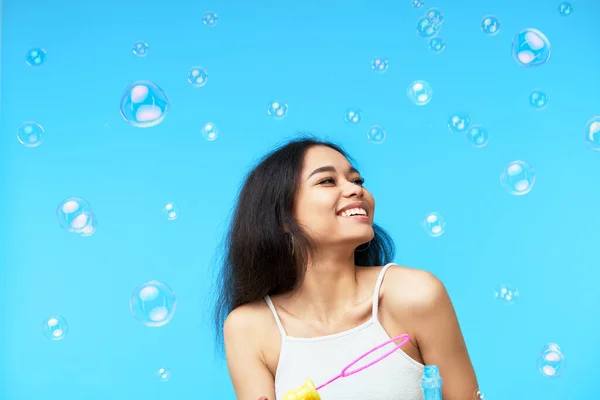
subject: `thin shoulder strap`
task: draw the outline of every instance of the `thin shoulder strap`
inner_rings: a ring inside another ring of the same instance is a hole
[[[384,277],[386,272],[391,266],[396,265],[395,263],[389,263],[382,267],[375,285],[374,293],[372,309],[372,317],[374,320],[378,320],[379,293],[381,288]]]
[[[265,295],[264,299],[272,313],[275,319],[277,325],[283,338],[285,338],[287,335],[279,317],[274,305],[269,295]]]

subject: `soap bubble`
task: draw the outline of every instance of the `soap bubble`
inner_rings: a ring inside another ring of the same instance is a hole
[[[167,202],[163,207],[163,211],[168,220],[176,220],[179,215],[179,207],[175,204],[171,202]]]
[[[501,26],[499,19],[495,16],[491,15],[484,17],[481,22],[481,31],[486,34],[492,36],[498,34],[500,30]]]
[[[142,41],[138,41],[134,43],[133,48],[133,54],[139,57],[144,57],[148,54],[149,46],[146,42]]]
[[[424,1],[422,0],[413,0],[412,2],[412,6],[415,8],[419,8],[423,7],[424,3]]]
[[[121,99],[120,106],[121,116],[126,122],[132,126],[140,128],[146,128],[155,126],[159,124],[164,120],[169,108],[169,101],[163,90],[157,85],[150,81],[139,80],[131,83],[127,86]]]
[[[384,128],[378,125],[373,125],[368,129],[367,133],[367,137],[369,141],[375,144],[382,144],[386,137],[386,132]]]
[[[26,64],[32,67],[37,67],[43,65],[46,58],[47,54],[46,50],[39,48],[31,48],[27,53],[25,59]]]
[[[448,129],[453,133],[462,133],[467,131],[471,124],[471,119],[467,114],[461,113],[456,113],[451,115],[448,119],[447,124]]]
[[[494,293],[494,297],[502,303],[508,305],[512,305],[517,301],[519,297],[519,293],[518,289],[510,285],[506,284],[500,284],[496,289]]]
[[[565,359],[563,354],[558,347],[551,346],[547,346],[540,355],[538,359],[538,368],[541,373],[545,376],[551,378],[556,378],[561,376],[566,366]]]
[[[36,122],[32,121],[26,121],[20,125],[17,129],[17,138],[20,143],[26,147],[34,148],[42,144],[44,137],[44,129],[41,125]]]
[[[502,172],[500,178],[502,186],[511,194],[516,195],[524,195],[530,192],[534,185],[536,180],[536,175],[533,169],[527,163],[517,160],[509,163]]]
[[[91,206],[87,201],[79,197],[69,197],[60,202],[57,208],[56,213],[59,224],[62,228],[68,232],[72,232],[80,234],[90,225],[93,213]]]
[[[201,87],[205,85],[207,81],[208,77],[207,71],[201,67],[192,67],[188,72],[188,78],[187,78],[189,83],[196,87]]]
[[[445,231],[446,221],[439,213],[433,212],[428,214],[427,214],[422,223],[423,227],[428,234],[432,237],[438,237],[442,235]]]
[[[436,8],[432,8],[427,11],[425,15],[431,22],[436,24],[440,26],[440,28],[443,23],[444,19],[444,15],[442,11]]]
[[[512,45],[512,54],[514,59],[520,66],[527,67],[534,67],[543,65],[549,58],[551,54],[551,47],[550,43],[544,34],[538,30],[530,28],[521,31],[514,37]]]
[[[427,104],[431,101],[432,94],[433,92],[431,86],[427,82],[419,80],[420,81],[415,81],[408,87],[407,91],[407,95],[410,100],[415,104],[419,106],[423,106]]]
[[[171,372],[169,369],[163,368],[159,368],[156,372],[155,374],[158,380],[164,382],[168,381],[171,376]]]
[[[63,317],[59,316],[53,316],[44,321],[43,326],[43,333],[48,339],[55,340],[60,340],[64,338],[68,330],[68,325],[66,321]]]
[[[380,73],[387,71],[389,64],[388,60],[384,58],[376,58],[372,61],[371,66],[372,70],[376,71],[377,72],[382,72]]]
[[[467,132],[466,137],[474,146],[478,148],[485,147],[488,143],[489,139],[489,135],[487,129],[480,125],[472,125]]]
[[[161,327],[168,323],[172,318],[176,309],[176,299],[175,295],[167,285],[158,281],[151,281],[143,284],[136,288],[133,293],[130,300],[130,308],[135,318],[148,327]]]
[[[215,27],[218,21],[218,16],[216,13],[212,12],[207,12],[203,14],[202,19],[202,23],[207,26],[210,27]]]
[[[438,34],[441,27],[440,25],[426,16],[422,16],[417,22],[416,30],[418,35],[424,38],[430,39],[434,37]]]
[[[535,90],[530,93],[529,98],[529,102],[530,106],[539,111],[540,110],[545,109],[548,104],[549,98],[547,94],[543,91],[541,90]]]
[[[587,122],[584,129],[585,133],[585,142],[589,145],[592,150],[600,151],[600,115],[593,117],[589,120]]]
[[[558,7],[558,11],[561,16],[570,16],[573,11],[573,7],[571,3],[567,2],[562,2],[564,3],[560,3]]]
[[[276,101],[272,101],[274,102],[269,103],[267,113],[271,116],[275,118],[282,118],[286,116],[288,112],[289,108],[287,104],[282,102]]]
[[[445,48],[445,44],[446,46],[444,39],[437,37],[430,39],[428,48],[435,53],[439,53],[443,51]]]
[[[219,131],[215,124],[211,122],[209,122],[204,124],[201,130],[202,135],[205,139],[209,141],[213,141],[217,139]]]
[[[363,114],[361,110],[356,108],[348,108],[344,113],[344,121],[348,123],[358,124],[362,119]]]

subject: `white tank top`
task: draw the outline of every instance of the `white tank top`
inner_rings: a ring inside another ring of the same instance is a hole
[[[391,339],[378,320],[379,291],[385,274],[388,268],[396,264],[390,263],[383,267],[378,277],[374,291],[371,320],[349,330],[332,335],[310,338],[298,338],[287,335],[271,299],[268,295],[264,298],[272,312],[282,336],[282,341],[279,360],[275,378],[276,400],[281,400],[287,391],[300,387],[308,377],[317,385],[320,385],[338,375],[344,367],[367,351]],[[340,378],[319,390],[322,400],[423,400],[423,394],[420,383],[424,366],[400,350],[372,366],[351,376]],[[379,357],[392,349],[393,344],[389,344],[366,357],[353,367],[358,368]]]

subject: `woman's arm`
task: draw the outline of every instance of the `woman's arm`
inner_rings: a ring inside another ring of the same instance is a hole
[[[257,321],[251,310],[242,306],[230,313],[224,324],[224,340],[226,352],[226,358],[230,376],[238,400],[256,400],[262,397],[266,397],[270,400],[275,400],[274,379],[264,362],[258,343]]]
[[[442,394],[444,400],[456,400],[473,399],[478,386],[475,372],[471,362],[453,305],[442,282],[433,275],[424,271],[418,271],[420,276],[418,280],[417,291],[418,296],[414,298],[413,320],[415,324],[416,339],[422,356],[426,364],[434,364],[438,366],[443,381]]]

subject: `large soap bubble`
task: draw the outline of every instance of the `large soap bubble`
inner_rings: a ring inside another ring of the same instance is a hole
[[[169,107],[169,101],[164,91],[157,85],[154,82],[141,80],[132,82],[127,86],[121,99],[120,106],[121,115],[126,122],[133,126],[141,128],[146,128],[155,126],[161,123],[164,119]]]
[[[514,37],[512,45],[512,55],[515,61],[521,66],[529,68],[543,65],[549,58],[551,54],[551,46],[549,41],[543,33],[536,29],[528,28],[521,31]]]

